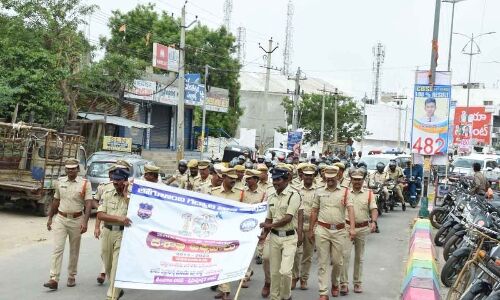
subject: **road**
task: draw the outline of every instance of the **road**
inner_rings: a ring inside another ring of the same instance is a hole
[[[85,234],[82,243],[76,287],[68,288],[62,283],[57,291],[49,291],[41,285],[48,279],[51,248],[51,235],[44,229],[45,219],[14,211],[2,210],[0,216],[2,227],[0,234],[0,283],[1,299],[27,299],[51,300],[76,298],[81,299],[104,299],[107,288],[107,282],[102,286],[98,286],[95,279],[99,270],[100,243],[89,233]],[[402,212],[399,206],[395,212],[383,215],[380,220],[381,234],[371,234],[366,247],[364,271],[364,293],[358,294],[350,293],[348,299],[399,299],[410,233],[410,225],[418,210],[409,208],[406,212]],[[214,293],[207,289],[191,292],[127,290],[123,299],[147,299],[190,300],[213,299]],[[253,270],[258,270],[252,278],[250,289],[243,289],[239,299],[251,300],[262,299],[260,293],[263,283],[263,276],[260,265],[255,265]],[[317,279],[316,256],[314,262],[309,283],[309,290],[305,291],[297,290],[293,291],[293,299],[306,300],[317,299]],[[65,254],[60,282],[65,284],[67,258]],[[233,286],[233,294],[237,287],[235,282]],[[93,228],[93,223],[88,227]]]

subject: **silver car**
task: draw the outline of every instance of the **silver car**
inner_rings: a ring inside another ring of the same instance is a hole
[[[89,158],[86,176],[87,179],[91,184],[93,194],[95,193],[99,184],[109,182],[108,170],[119,160],[126,160],[132,167],[131,174],[131,178],[137,179],[142,177],[144,173],[144,165],[148,164],[152,164],[152,162],[141,157],[141,156],[133,154],[112,152],[96,152]]]

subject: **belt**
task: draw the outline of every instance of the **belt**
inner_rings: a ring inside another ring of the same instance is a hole
[[[69,213],[62,212],[58,210],[58,214],[66,218],[75,218],[79,217],[83,215],[83,212]]]
[[[345,223],[333,224],[326,223],[319,221],[317,221],[318,225],[319,225],[325,228],[332,230],[339,230],[345,228]]]
[[[365,222],[355,223],[355,228],[360,228],[365,227],[369,225],[369,221],[363,221]],[[346,220],[347,223],[350,221]]]
[[[122,231],[124,230],[124,226],[122,225],[109,225],[105,224],[104,227],[112,231]]]
[[[293,235],[295,234],[295,230],[282,231],[274,230],[276,229],[271,229],[271,233],[272,233],[280,237],[284,237]]]

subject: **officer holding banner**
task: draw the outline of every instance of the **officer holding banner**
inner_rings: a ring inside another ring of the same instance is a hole
[[[291,299],[292,268],[298,240],[302,238],[302,231],[296,232],[295,227],[298,222],[298,212],[301,205],[300,195],[288,185],[290,175],[287,169],[277,167],[272,170],[273,183],[275,191],[268,196],[268,203],[269,207],[265,222],[259,225],[263,229],[258,241],[263,242],[271,231],[270,242],[270,260],[271,282],[271,300]]]
[[[105,223],[101,237],[101,255],[103,259],[107,275],[110,277],[110,285],[108,289],[106,299],[111,300],[119,299],[124,294],[123,290],[114,287],[114,282],[124,227],[132,224],[131,220],[127,218],[127,214],[129,199],[127,198],[129,183],[128,184],[129,170],[116,166],[111,173],[111,179],[113,183],[114,189],[108,189],[103,192],[102,199],[102,204],[98,207],[97,218]]]

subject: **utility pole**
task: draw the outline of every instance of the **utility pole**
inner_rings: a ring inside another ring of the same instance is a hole
[[[448,64],[447,70],[450,71],[451,71],[451,66],[452,46],[453,34],[454,22],[455,4],[461,2],[465,0],[443,0],[443,2],[448,3],[452,3],[452,8],[451,25],[450,32],[449,45]]]
[[[306,80],[305,73],[302,77],[302,72],[299,66],[298,68],[295,77],[288,77],[288,80],[294,80],[295,82],[295,86],[293,102],[292,124],[292,131],[296,131],[298,127],[298,101],[300,94],[300,80]]]
[[[263,148],[266,137],[265,130],[265,116],[264,118],[265,112],[264,106],[266,106],[268,101],[270,74],[271,69],[275,69],[271,67],[271,58],[272,54],[279,46],[279,44],[273,48],[273,41],[272,37],[269,39],[268,50],[264,49],[259,42],[259,46],[266,54],[267,59],[266,70],[266,75],[264,93],[264,102],[260,106],[261,126],[261,139],[260,151],[263,151]]]
[[[184,158],[184,119],[185,77],[185,41],[186,29],[188,28],[196,22],[197,22],[197,17],[192,23],[187,26],[185,25],[186,9],[186,3],[182,6],[181,15],[180,26],[181,30],[180,35],[180,39],[179,72],[179,95],[177,109],[177,162]]]
[[[401,128],[402,110],[402,100],[406,100],[408,98],[405,96],[397,96],[393,97],[394,101],[395,99],[398,106],[397,108],[398,110],[398,144],[397,142],[398,151],[401,147]]]
[[[434,23],[433,34],[432,46],[430,70],[429,83],[432,87],[435,83],[435,77],[437,65],[438,53],[438,44],[439,30],[440,14],[441,4],[441,0],[436,0],[435,9]]]
[[[338,101],[337,97],[338,93],[336,88],[336,92],[334,94],[335,111],[334,120],[334,142],[337,143],[338,141]]]
[[[317,90],[323,93],[322,100],[322,105],[321,122],[320,141],[323,142],[324,140],[324,125],[325,107],[325,102],[326,94],[327,92],[331,94],[332,92],[328,90],[326,90],[326,84],[324,84],[323,89],[319,89]]]
[[[362,127],[363,131],[362,132],[361,149],[359,149],[363,152],[364,143],[365,133],[367,124],[366,109],[366,102],[369,100],[366,93],[365,92],[365,96],[360,100],[363,102],[363,111],[362,122],[363,126]]]
[[[200,150],[200,160],[202,160],[203,159],[203,155],[205,143],[205,137],[206,117],[206,104],[208,96],[208,84],[209,68],[211,68],[207,63],[205,66],[204,84],[205,90],[205,98],[203,101],[202,125],[202,127],[201,138],[202,142]]]

